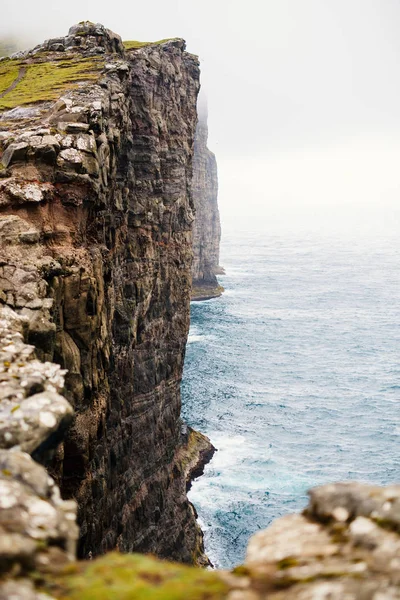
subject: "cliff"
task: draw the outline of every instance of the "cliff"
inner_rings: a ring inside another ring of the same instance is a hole
[[[194,147],[192,192],[195,211],[195,218],[193,226],[193,258],[192,273],[193,283],[192,300],[199,300],[206,299],[218,296],[222,293],[223,289],[218,283],[216,276],[217,273],[223,272],[219,266],[219,256],[221,232],[220,219],[218,207],[218,182],[217,165],[215,156],[207,147],[208,134],[207,115],[207,110],[202,107],[199,111],[199,118],[196,129]]]
[[[130,43],[126,51],[119,37],[101,26],[85,22],[73,27],[66,38],[52,39],[31,51],[0,62],[0,301],[8,321],[23,320],[17,343],[28,344],[22,354],[36,361],[29,380],[15,389],[9,369],[15,369],[19,379],[26,360],[13,352],[13,340],[6,346],[10,356],[4,363],[1,407],[5,441],[2,447],[26,451],[45,464],[60,487],[63,498],[78,501],[79,555],[95,555],[113,549],[148,552],[186,562],[205,564],[202,535],[185,491],[192,467],[197,471],[202,458],[211,456],[213,449],[206,437],[186,431],[180,420],[180,384],[188,329],[191,280],[193,204],[191,194],[192,160],[199,75],[198,59],[187,53],[182,39],[150,44]],[[50,372],[65,368],[65,382],[45,384],[36,360],[44,362]],[[51,394],[56,394],[63,411],[59,416],[41,411],[38,393],[46,406],[53,403]],[[28,434],[24,406],[35,412],[33,441],[21,444]],[[44,435],[46,421],[53,423],[51,435]],[[7,439],[11,422],[16,434]]]
[[[285,600],[392,600],[400,597],[400,486],[379,487],[355,483],[325,485],[310,492],[310,503],[302,514],[284,516],[250,540],[245,564],[230,572],[213,572],[137,555],[112,553],[91,561],[76,562],[77,546],[87,558],[110,549],[150,552],[185,562],[205,564],[201,534],[185,492],[192,476],[199,473],[214,450],[205,437],[181,424],[179,386],[189,321],[193,208],[191,193],[192,157],[198,85],[198,60],[185,52],[182,39],[151,44],[130,43],[127,53],[118,36],[98,25],[84,23],[71,29],[69,34],[0,64],[0,600],[107,599]]]

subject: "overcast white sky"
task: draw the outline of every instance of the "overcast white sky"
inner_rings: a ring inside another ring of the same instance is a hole
[[[3,6],[0,34],[18,34],[35,41],[66,34],[70,25],[84,19],[101,22],[127,39],[150,40],[178,36],[187,39],[188,50],[199,55],[202,66],[202,81],[208,97],[209,113],[210,147],[217,155],[220,174],[220,206],[223,220],[242,219],[249,215],[274,219],[278,213],[289,216],[312,213],[343,214],[350,211],[360,219],[369,206],[391,220],[399,216],[400,198],[400,4],[398,0],[224,0],[155,0],[148,2],[106,0],[19,0],[15,2],[0,0]]]

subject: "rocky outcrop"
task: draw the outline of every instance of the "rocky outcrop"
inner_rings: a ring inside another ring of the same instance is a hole
[[[26,344],[24,340],[29,320],[20,317],[6,306],[0,310],[0,572],[11,572],[15,574],[33,570],[52,563],[59,565],[75,559],[78,530],[76,523],[76,504],[73,500],[65,501],[61,500],[58,487],[43,467],[33,460],[29,454],[41,458],[57,446],[72,418],[72,407],[60,393],[63,389],[65,372],[57,365],[37,360],[34,347]]]
[[[303,514],[289,515],[274,522],[267,530],[259,532],[250,540],[245,563],[231,572],[213,571],[179,565],[136,554],[126,555],[112,553],[93,561],[66,564],[74,545],[73,510],[54,495],[54,483],[47,476],[43,468],[32,461],[28,455],[13,451],[0,451],[1,474],[0,487],[10,486],[0,498],[0,529],[2,534],[0,546],[0,599],[17,598],[23,600],[42,600],[47,597],[76,600],[117,598],[122,600],[147,598],[177,600],[197,599],[202,600],[392,600],[400,598],[399,562],[400,558],[400,486],[379,487],[355,483],[327,485],[310,491],[310,502]]]
[[[222,293],[223,289],[218,283],[216,274],[223,272],[219,266],[219,253],[221,233],[220,219],[218,205],[218,184],[217,165],[215,156],[207,147],[208,132],[207,119],[207,109],[201,104],[199,108],[199,118],[196,129],[194,149],[192,189],[195,212],[195,219],[193,229],[193,262],[192,271],[193,283],[192,300],[202,300],[218,296]]]
[[[56,385],[48,389],[37,371],[25,400],[11,378],[6,381],[13,403],[4,405],[12,439],[4,432],[5,446],[27,451],[43,463],[60,486],[63,497],[77,500],[80,530],[79,549],[81,556],[95,555],[110,549],[149,552],[185,562],[205,563],[201,533],[194,510],[186,496],[188,469],[186,448],[193,462],[196,452],[182,428],[180,417],[180,385],[189,321],[193,208],[190,188],[199,73],[197,58],[185,52],[183,40],[134,47],[127,53],[119,37],[99,25],[84,23],[72,28],[67,37],[48,41],[31,51],[0,63],[0,157],[0,302],[24,320],[24,340],[37,360],[46,363],[50,379],[65,368],[65,399]],[[51,421],[52,429],[43,447],[28,442],[28,432],[19,437],[23,423],[29,426],[33,436],[42,435]],[[70,414],[66,398],[76,413],[72,424],[65,434],[66,416]],[[212,447],[204,437],[198,453]],[[64,441],[54,452],[61,435]]]

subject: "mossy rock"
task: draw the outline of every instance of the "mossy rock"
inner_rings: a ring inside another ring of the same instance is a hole
[[[227,586],[215,572],[168,562],[142,555],[134,554],[125,555],[113,552],[92,562],[78,563],[69,567],[58,577],[52,576],[48,577],[41,589],[54,597],[73,600],[183,600],[189,598],[193,600],[221,600],[227,596],[229,590]]]
[[[175,41],[181,39],[179,38],[166,38],[164,39],[152,42],[129,41],[124,41],[123,44],[126,50],[137,49],[153,45],[158,45],[171,41]]]
[[[22,105],[54,100],[58,98],[65,90],[77,87],[79,81],[97,81],[104,66],[104,59],[97,57],[83,59],[76,57],[71,57],[70,59],[48,60],[27,64],[17,60],[10,60],[0,64],[0,94],[4,92],[17,78],[23,68],[25,70],[25,74],[13,89],[6,93],[0,100],[0,110],[9,109]]]

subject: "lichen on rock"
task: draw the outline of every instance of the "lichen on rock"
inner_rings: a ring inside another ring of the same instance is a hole
[[[59,366],[37,360],[34,347],[25,343],[28,321],[7,307],[0,307],[0,572],[25,573],[54,561],[62,564],[75,559],[78,534],[76,522],[76,502],[62,500],[58,488],[43,466],[34,461],[27,452],[34,454],[38,458],[48,457],[50,452],[57,447],[65,430],[72,418],[72,407],[60,393],[64,387],[64,373]]]

